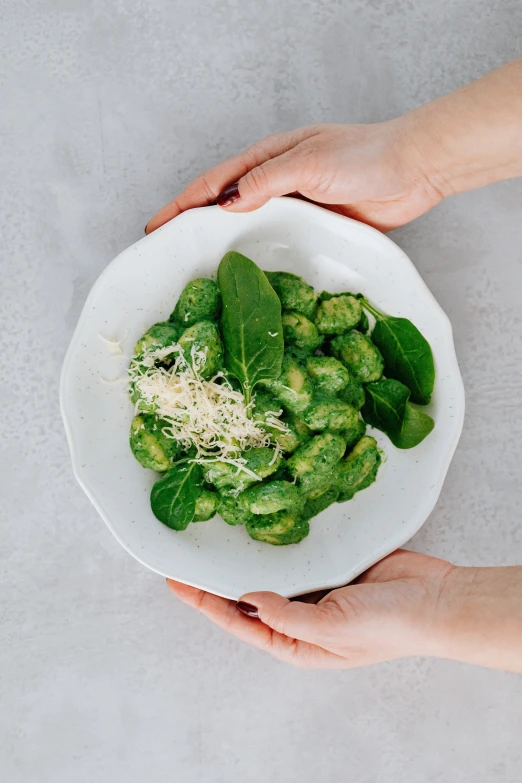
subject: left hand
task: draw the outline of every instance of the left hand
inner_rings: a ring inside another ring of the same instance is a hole
[[[237,602],[167,579],[170,588],[183,602],[197,609],[215,623],[240,639],[272,654],[277,658],[302,668],[352,668],[410,655],[428,655],[440,652],[444,611],[441,607],[449,576],[458,569],[449,563],[439,559],[399,549],[371,568],[352,585],[331,591],[316,604],[298,600],[288,600],[274,593],[266,592],[248,593]],[[257,616],[248,616],[244,611],[257,612]]]
[[[435,206],[445,196],[444,177],[437,169],[424,146],[425,134],[418,131],[424,126],[407,116],[370,125],[319,124],[268,136],[232,158],[213,167],[195,179],[172,201],[161,209],[147,224],[144,232],[149,233],[186,210],[215,203],[231,212],[247,212],[259,208],[272,197],[288,194],[301,196],[336,212],[363,221],[384,231],[403,225]]]

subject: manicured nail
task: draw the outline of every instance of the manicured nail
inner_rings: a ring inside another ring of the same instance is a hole
[[[227,186],[218,196],[216,202],[219,206],[223,207],[227,207],[240,198],[240,194],[239,192],[237,183],[234,183]]]
[[[243,613],[250,617],[256,618],[259,616],[257,608],[253,605],[249,603],[242,601],[237,601],[237,608]]]

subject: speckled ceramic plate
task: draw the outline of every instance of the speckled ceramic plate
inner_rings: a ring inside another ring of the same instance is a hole
[[[408,540],[421,527],[435,505],[463,426],[464,392],[453,343],[451,325],[406,255],[388,238],[369,227],[304,202],[288,198],[271,200],[263,209],[247,214],[232,214],[215,207],[188,211],[123,252],[106,268],[90,292],[64,362],[60,387],[62,411],[77,479],[116,538],[130,554],[155,572],[234,599],[250,590],[273,590],[288,596],[344,584]],[[139,336],[153,323],[167,318],[184,285],[195,276],[214,276],[221,256],[232,248],[252,258],[264,269],[289,271],[300,274],[319,290],[363,292],[386,313],[410,318],[429,340],[435,357],[437,376],[432,402],[426,410],[435,418],[436,428],[420,446],[407,452],[395,449],[384,434],[372,431],[387,455],[376,483],[347,503],[334,505],[313,520],[309,537],[296,546],[274,547],[252,541],[242,527],[230,527],[219,518],[190,527],[183,533],[172,531],[153,517],[148,494],[157,475],[140,467],[129,450],[128,436],[133,410],[122,384],[109,382],[124,377],[132,349]],[[118,356],[102,338],[120,341],[124,353]]]

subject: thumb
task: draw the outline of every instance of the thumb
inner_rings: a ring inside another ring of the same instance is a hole
[[[280,196],[294,192],[304,187],[307,172],[303,171],[302,151],[297,147],[250,170],[238,180],[232,199],[218,197],[217,203],[230,211],[241,212],[246,212],[254,210],[262,206],[272,197]],[[222,195],[229,193],[233,186],[228,186]]]
[[[263,623],[279,633],[289,637],[322,646],[331,629],[332,623],[332,613],[327,603],[318,605],[289,600],[277,594],[269,592],[248,593],[238,601],[238,608],[251,616],[255,616],[254,608],[257,612],[257,616]]]

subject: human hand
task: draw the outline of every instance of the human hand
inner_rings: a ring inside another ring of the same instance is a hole
[[[442,199],[444,195],[435,170],[426,156],[411,139],[412,127],[408,117],[371,125],[348,125],[332,124],[316,125],[270,136],[254,144],[243,152],[200,175],[175,199],[160,210],[147,224],[145,233],[149,233],[185,210],[214,203],[236,212],[247,212],[262,206],[270,197],[288,194],[300,195],[345,215],[350,216],[386,231],[406,223],[430,209]]]
[[[169,588],[184,602],[197,609],[215,623],[242,640],[271,653],[278,658],[301,668],[353,668],[403,656],[434,654],[441,646],[441,628],[445,615],[445,585],[455,567],[445,561],[424,555],[399,550],[368,570],[355,584],[330,592],[316,604],[295,600],[289,601],[274,593],[264,592],[246,594],[238,603],[168,579]],[[252,611],[255,606],[259,617],[247,616],[244,612]]]
[[[192,182],[179,196],[160,210],[145,227],[148,234],[185,210],[214,203],[232,211],[245,212],[261,207],[271,196],[299,195],[386,231],[406,223],[430,209],[446,196],[511,177],[522,176],[522,135],[520,129],[522,114],[522,62],[521,58],[470,84],[392,121],[368,125],[316,125],[269,136],[238,155],[212,168]]]
[[[522,566],[475,568],[457,567],[439,559],[399,549],[371,568],[353,584],[330,592],[316,604],[308,602],[311,597],[290,601],[274,593],[264,592],[246,594],[238,603],[168,579],[171,590],[185,603],[199,610],[212,621],[239,638],[289,663],[302,668],[353,668],[396,658],[420,655],[447,658],[499,669],[522,672]]]

